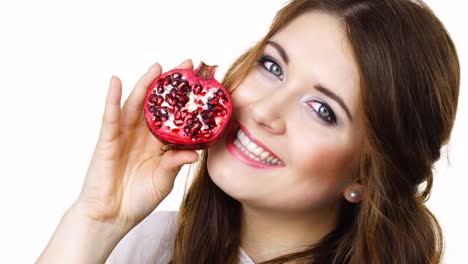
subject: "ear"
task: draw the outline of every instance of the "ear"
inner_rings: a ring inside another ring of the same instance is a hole
[[[359,203],[363,200],[364,196],[364,186],[360,183],[356,182],[352,182],[346,186],[343,192],[343,195],[346,200],[351,203]]]

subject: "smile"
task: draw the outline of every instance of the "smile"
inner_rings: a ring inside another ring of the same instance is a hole
[[[245,163],[251,166],[258,168],[274,168],[283,167],[282,161],[273,153],[269,151],[267,147],[257,140],[253,138],[245,128],[241,126],[241,127],[236,130],[232,130],[226,142],[227,148],[230,153]]]

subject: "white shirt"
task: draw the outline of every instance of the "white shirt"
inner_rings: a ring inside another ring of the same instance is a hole
[[[178,211],[159,211],[151,214],[129,232],[117,245],[107,260],[106,264],[166,264],[171,260],[178,218]],[[239,247],[239,264],[254,264],[250,257]]]

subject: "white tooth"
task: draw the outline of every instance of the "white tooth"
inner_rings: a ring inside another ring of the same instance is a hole
[[[240,129],[237,133],[237,138],[239,138],[240,140],[242,132]]]
[[[246,147],[247,147],[247,149],[253,153],[255,150],[257,146],[254,142],[250,142]]]
[[[247,146],[249,144],[250,140],[245,136],[241,138],[240,137],[240,142],[241,142],[243,146]]]
[[[242,151],[246,152],[247,151],[243,145],[241,143],[240,146],[239,146]]]
[[[260,162],[261,160],[257,157],[256,157],[253,159]]]
[[[255,160],[256,157],[252,154],[250,152],[249,155],[250,158]]]
[[[269,163],[271,163],[276,165],[279,160],[275,158]]]
[[[257,147],[253,153],[257,156],[261,156],[259,155],[262,154],[264,151],[261,147],[257,146]]]
[[[269,162],[270,162],[275,158],[273,156],[269,156],[266,161]]]
[[[235,139],[234,144],[235,146],[239,148],[240,147],[240,143],[238,139]]]
[[[245,133],[240,129],[239,128],[238,137],[241,139],[245,137]]]
[[[268,158],[269,154],[269,153],[265,151],[266,152],[261,153],[260,158],[260,159],[265,160]]]
[[[252,155],[244,146],[243,151],[247,156],[248,156]]]

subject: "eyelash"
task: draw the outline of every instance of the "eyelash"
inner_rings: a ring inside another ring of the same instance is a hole
[[[260,66],[279,79],[282,80],[284,79],[283,74],[284,74],[278,62],[273,58],[267,55],[264,55],[257,61]],[[271,71],[271,66],[275,66],[280,70],[281,74],[282,75],[277,75]],[[265,64],[266,62],[272,63],[269,68]]]
[[[308,103],[310,107],[311,107],[314,114],[320,119],[328,125],[336,125],[337,121],[336,116],[329,105],[325,103],[318,101],[315,100]],[[262,68],[266,70],[274,76],[281,80],[283,80],[284,79],[283,74],[284,74],[278,62],[273,58],[267,55],[263,55],[257,62]],[[319,110],[321,107],[325,107],[328,111],[329,112],[329,116],[328,118],[324,117],[319,114]],[[272,72],[271,67],[272,66],[276,66],[281,71],[281,75],[276,75],[276,74]],[[320,107],[316,110],[313,105],[315,104],[320,104]],[[268,62],[273,64],[268,67],[264,64]]]
[[[313,100],[315,101],[308,102],[312,109],[314,114],[323,121],[327,123],[327,125],[336,125],[337,122],[336,117],[336,116],[331,108],[328,104],[319,101]],[[321,116],[319,112],[321,107],[325,107],[327,110],[329,114],[329,118]],[[319,109],[315,109],[314,105],[315,105],[317,104],[321,105],[317,108]]]

